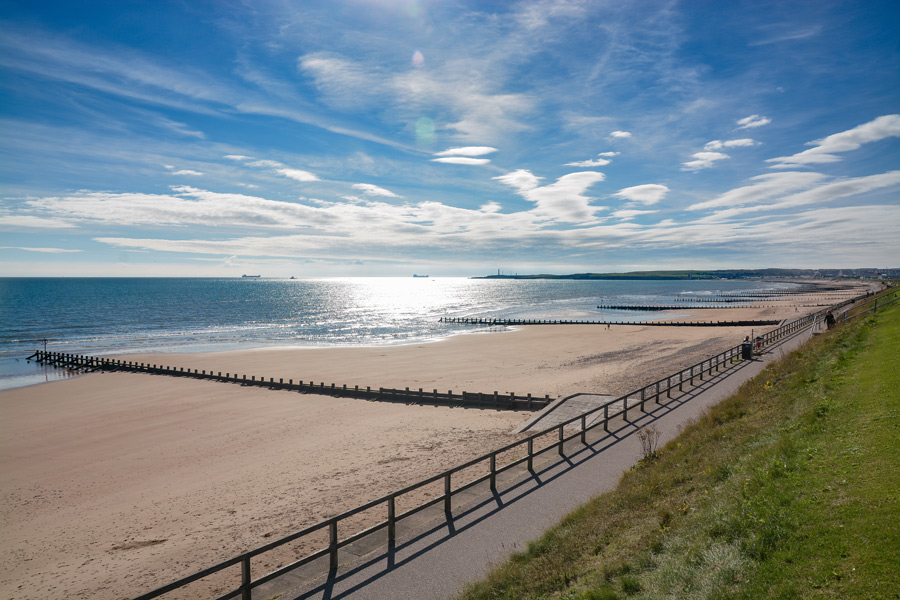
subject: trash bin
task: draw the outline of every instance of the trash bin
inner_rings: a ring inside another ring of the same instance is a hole
[[[748,341],[744,341],[741,345],[741,358],[745,360],[752,360],[752,343]]]

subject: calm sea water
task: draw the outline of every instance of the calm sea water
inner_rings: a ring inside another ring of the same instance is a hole
[[[752,290],[781,288],[791,285],[753,281],[629,281],[493,280],[412,277],[408,278],[357,278],[316,280],[180,278],[0,278],[0,389],[29,385],[66,376],[65,372],[28,363],[25,358],[45,344],[50,351],[105,355],[139,352],[189,352],[272,346],[318,346],[396,344],[438,339],[475,331],[472,327],[440,323],[443,316],[636,321],[660,317],[659,313],[598,311],[597,304],[626,303],[664,303],[676,297],[695,297]]]

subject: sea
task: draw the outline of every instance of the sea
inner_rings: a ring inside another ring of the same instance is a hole
[[[631,322],[663,318],[660,312],[599,309],[599,305],[645,306],[678,302],[690,314],[691,301],[755,291],[788,289],[795,284],[754,280],[707,280],[651,281],[451,278],[423,277],[391,278],[363,277],[322,279],[238,278],[0,278],[0,389],[20,387],[73,376],[68,371],[39,365],[26,359],[37,349],[108,357],[131,353],[200,352],[267,347],[375,346],[435,341],[455,335],[492,332],[498,328],[442,322],[441,317],[469,317],[523,319],[568,319]]]

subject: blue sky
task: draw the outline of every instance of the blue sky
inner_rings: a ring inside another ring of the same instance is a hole
[[[0,275],[219,276],[259,273],[268,276],[451,275],[693,268],[819,267],[899,267],[900,257],[900,5],[895,0],[834,2],[592,1],[463,2],[414,0],[33,2],[0,1],[0,170]]]

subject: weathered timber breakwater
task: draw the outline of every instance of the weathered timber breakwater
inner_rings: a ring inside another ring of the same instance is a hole
[[[694,322],[680,321],[651,321],[633,322],[611,321],[571,320],[552,319],[548,320],[528,319],[514,319],[467,317],[442,317],[440,322],[447,323],[474,325],[506,326],[541,325],[616,325],[649,326],[702,327],[764,326],[779,325],[781,320],[755,320]]]
[[[194,369],[190,369],[91,356],[42,351],[37,351],[27,358],[43,364],[84,372],[129,372],[199,379],[279,390],[296,391],[302,393],[389,402],[417,403],[496,408],[518,410],[540,410],[552,401],[548,394],[543,397],[526,395],[473,392],[455,393],[451,390],[440,392],[436,389],[429,391],[421,389],[398,389],[342,384],[297,380],[298,381],[251,376]]]

